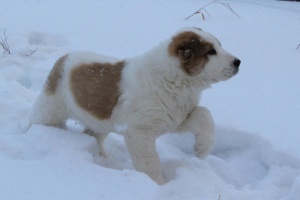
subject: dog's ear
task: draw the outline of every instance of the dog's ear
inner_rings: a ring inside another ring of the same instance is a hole
[[[181,67],[187,74],[191,75],[195,75],[200,73],[204,67],[208,59],[206,56],[206,52],[207,52],[209,47],[208,43],[204,42],[199,35],[191,31],[188,31],[180,33],[172,38],[172,41],[169,46],[169,55],[171,56],[178,57],[180,60]]]
[[[177,56],[186,61],[191,58],[193,53],[195,53],[196,50],[197,52],[197,47],[199,47],[200,43],[199,36],[193,32],[184,32],[182,33],[177,35],[172,38],[172,42],[170,45],[169,50],[170,54],[173,54],[173,56]]]
[[[189,59],[191,57],[192,53],[192,49],[188,48],[187,49],[183,50],[185,49],[179,49],[178,52],[180,56],[184,59]]]

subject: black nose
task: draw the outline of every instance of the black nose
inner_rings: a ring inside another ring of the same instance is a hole
[[[241,62],[240,60],[236,58],[233,62],[233,64],[235,67],[239,67],[239,66]]]

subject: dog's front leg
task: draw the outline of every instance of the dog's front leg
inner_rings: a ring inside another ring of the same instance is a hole
[[[146,174],[158,184],[161,185],[165,183],[165,182],[162,176],[160,161],[155,147],[155,139],[156,139],[153,133],[148,133],[141,130],[137,130],[135,129],[128,131],[125,135],[125,140],[133,161],[135,167],[138,171],[146,173]]]
[[[195,144],[194,149],[196,154],[198,158],[203,159],[207,157],[211,152],[213,148],[215,139],[214,128],[214,122],[210,112],[207,108],[203,107],[197,106],[189,115],[186,120],[179,128],[179,132],[192,132],[195,136]]]

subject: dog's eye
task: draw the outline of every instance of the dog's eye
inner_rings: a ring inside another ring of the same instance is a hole
[[[217,53],[215,49],[212,49],[206,53],[209,55],[216,55],[216,53]]]

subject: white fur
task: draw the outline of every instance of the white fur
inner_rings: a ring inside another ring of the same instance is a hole
[[[74,99],[69,86],[70,72],[74,67],[80,63],[91,63],[95,62],[104,63],[115,63],[121,60],[118,59],[85,52],[81,52],[69,54],[64,65],[64,74],[57,91],[54,95],[48,96],[43,90],[32,108],[30,119],[32,124],[36,123],[56,126],[60,125],[66,120],[70,118],[77,120],[90,130],[89,134],[94,135],[97,139],[100,149],[100,155],[107,156],[102,144],[107,134],[113,132],[124,134],[126,143],[131,155],[136,169],[147,174],[155,181],[159,184],[163,184],[164,180],[161,171],[159,159],[155,149],[155,139],[164,133],[183,132],[194,132],[196,141],[195,148],[197,156],[202,159],[206,157],[210,152],[214,143],[214,124],[209,110],[203,107],[198,106],[201,93],[204,89],[209,88],[211,84],[219,81],[226,80],[234,75],[232,68],[232,62],[234,57],[222,49],[218,41],[211,34],[192,28],[186,28],[179,31],[192,31],[200,35],[202,39],[208,41],[213,44],[218,54],[214,56],[210,56],[209,61],[202,72],[196,76],[187,75],[180,67],[180,62],[179,58],[170,56],[167,49],[172,41],[170,38],[145,54],[129,59],[125,60],[126,64],[122,74],[120,87],[121,95],[110,119],[106,120],[100,120],[90,114],[77,105]]]

